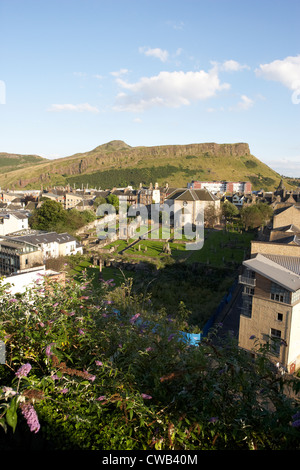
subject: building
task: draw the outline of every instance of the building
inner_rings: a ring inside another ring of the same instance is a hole
[[[273,223],[273,229],[286,226],[292,224],[298,227],[300,227],[300,206],[293,204],[294,205],[290,205],[284,206],[274,210]]]
[[[32,270],[44,266],[43,253],[39,247],[26,241],[13,239],[8,237],[2,237],[0,240],[0,275],[6,276],[14,273],[18,273]]]
[[[53,282],[59,282],[60,285],[65,285],[65,273],[47,269],[43,266],[31,271],[19,273],[15,273],[10,275],[6,277],[2,280],[2,285],[5,285],[6,291],[12,295],[24,293],[27,289],[35,288],[33,287],[41,288],[46,286]]]
[[[151,182],[148,188],[144,188],[141,183],[140,185],[137,196],[137,200],[138,204],[144,205],[146,206],[150,205],[154,203],[160,203],[161,198],[160,197],[160,190],[158,186],[158,183],[155,183],[154,188]]]
[[[239,280],[243,288],[243,303],[240,317],[239,334],[239,346],[244,349],[253,352],[254,338],[262,344],[268,344],[270,348],[271,359],[274,363],[278,363],[292,373],[300,367],[300,245],[285,244],[276,240],[272,242],[252,242],[251,249],[251,258],[243,262],[244,271]]]
[[[206,189],[201,189],[197,190],[186,188],[172,190],[165,200],[165,204],[175,213],[181,213],[181,217],[177,217],[178,222],[182,227],[186,224],[194,224],[203,223],[202,216],[203,212],[206,219],[206,214],[212,210],[215,214],[215,224],[219,223],[220,209],[220,199],[215,195]],[[177,218],[174,214],[174,220]]]
[[[5,236],[11,233],[17,232],[19,231],[28,229],[28,216],[26,212],[22,211],[13,211],[13,212],[4,210],[0,212],[0,236]]]
[[[25,235],[21,235],[16,237],[10,237],[11,240],[18,241],[30,244],[39,248],[42,252],[44,261],[50,258],[56,258],[62,256],[66,256],[78,253],[78,252],[82,254],[83,250],[82,246],[78,242],[76,238],[72,236],[67,233],[63,233],[59,234],[55,232],[44,232],[38,233]]]
[[[250,182],[240,182],[218,181],[193,181],[190,183],[188,183],[188,188],[193,189],[206,189],[215,194],[218,193],[251,193],[252,189],[252,186]]]

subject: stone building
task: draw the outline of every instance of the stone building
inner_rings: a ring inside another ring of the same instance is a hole
[[[269,344],[271,360],[285,368],[291,373],[300,368],[300,245],[279,242],[275,239],[274,242],[251,242],[251,258],[243,262],[244,271],[239,280],[243,287],[243,303],[240,317],[239,334],[239,347],[254,353],[254,344],[257,339],[260,344]]]

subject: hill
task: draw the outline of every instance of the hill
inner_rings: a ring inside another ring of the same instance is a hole
[[[40,164],[48,160],[44,158],[36,155],[27,155],[13,154],[4,152],[0,152],[0,173],[3,174],[16,170],[18,170],[34,165]]]
[[[251,154],[248,143],[205,143],[182,145],[167,145],[147,147],[142,146],[132,147],[120,140],[115,140],[99,146],[90,151],[52,160],[41,159],[44,161],[32,162],[31,166],[14,169],[8,167],[0,168],[0,187],[38,188],[42,186],[63,185],[69,184],[77,187],[86,186],[104,189],[114,187],[131,185],[136,187],[141,183],[146,184],[157,182],[162,185],[167,183],[171,186],[185,187],[190,180],[212,180],[251,181],[254,189],[274,190],[281,180],[281,176],[257,158]]]

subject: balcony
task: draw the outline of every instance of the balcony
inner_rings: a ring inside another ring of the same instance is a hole
[[[255,287],[256,283],[256,279],[248,276],[239,275],[239,283],[247,286],[254,287]]]

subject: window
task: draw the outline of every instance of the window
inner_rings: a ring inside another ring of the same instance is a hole
[[[270,347],[271,345],[271,351],[275,356],[279,356],[280,350],[281,336],[281,332],[282,331],[271,328],[271,333],[270,338],[271,336],[271,342]]]
[[[277,301],[277,302],[290,303],[290,296],[289,291],[285,289],[279,285],[273,282],[271,282],[271,293],[270,295],[271,299]]]
[[[244,293],[248,294],[249,295],[254,295],[254,288],[246,286],[244,288]]]
[[[283,314],[281,313],[277,313],[277,321],[278,321],[282,322],[283,320]]]

